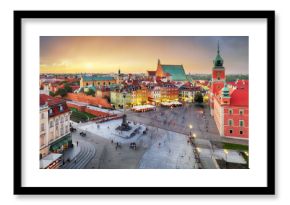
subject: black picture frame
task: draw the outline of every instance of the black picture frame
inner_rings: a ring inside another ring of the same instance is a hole
[[[275,194],[275,104],[275,68],[275,11],[14,11],[14,195],[46,195],[50,194],[57,195],[147,195],[219,195],[271,195]],[[22,125],[21,118],[21,104],[23,96],[21,92],[22,75],[23,71],[21,65],[22,60],[21,47],[22,31],[21,29],[22,19],[30,19],[33,18],[43,19],[66,18],[135,18],[139,19],[143,18],[195,18],[216,19],[214,18],[224,19],[228,18],[235,19],[267,19],[267,82],[271,82],[271,86],[267,86],[267,166],[267,187],[22,187],[22,161],[21,159],[22,151],[21,147],[22,141],[22,136],[21,129]]]

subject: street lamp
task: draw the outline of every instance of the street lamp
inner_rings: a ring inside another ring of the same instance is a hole
[[[201,151],[202,150],[198,147],[196,148],[198,152],[199,154]]]
[[[226,158],[225,157],[226,165],[226,169],[227,167],[227,160],[228,150],[226,149],[224,149],[225,156]]]
[[[191,136],[192,132],[191,134],[192,126],[190,123],[189,127],[190,131],[190,135],[188,136]]]

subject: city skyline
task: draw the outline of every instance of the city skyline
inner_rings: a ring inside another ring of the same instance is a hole
[[[162,64],[183,64],[186,74],[210,74],[213,66],[213,59],[215,58],[217,50],[217,42],[219,41],[220,45],[221,55],[224,60],[224,65],[228,74],[248,74],[248,36],[229,36],[225,37],[205,36],[114,36],[81,36],[77,37],[61,36],[40,36],[40,73],[116,73],[120,68],[123,73],[146,73],[147,70],[156,70],[157,64],[157,60],[160,59]]]

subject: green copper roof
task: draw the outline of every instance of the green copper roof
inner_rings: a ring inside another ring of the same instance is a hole
[[[214,65],[215,66],[213,67],[224,68],[223,65],[223,60],[221,56],[220,57],[220,52],[219,43],[218,41],[217,55],[214,61],[213,60]]]
[[[222,93],[223,97],[230,97],[229,92],[230,92],[228,87],[226,83],[222,89]]]
[[[113,80],[115,79],[111,76],[107,76],[96,75],[92,76],[82,76],[84,82],[85,81],[100,81],[109,80]]]
[[[185,81],[187,80],[184,69],[182,65],[161,65],[163,69],[163,71],[170,74],[173,81]]]
[[[92,85],[89,85],[84,88],[91,89],[95,92],[96,92],[96,87]]]

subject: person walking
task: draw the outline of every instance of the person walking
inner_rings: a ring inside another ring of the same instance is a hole
[[[78,140],[77,142],[77,148],[78,146]]]

